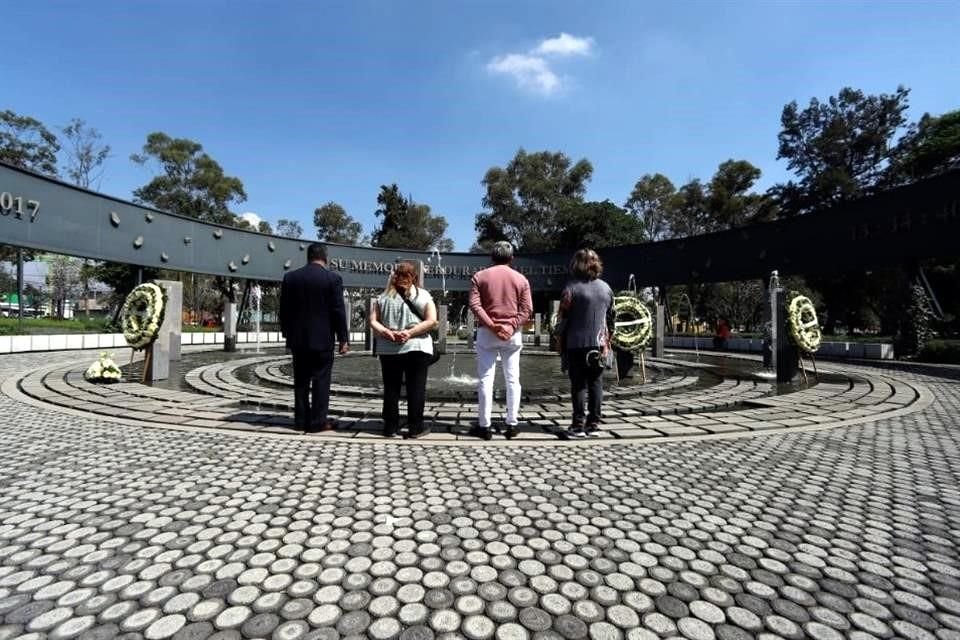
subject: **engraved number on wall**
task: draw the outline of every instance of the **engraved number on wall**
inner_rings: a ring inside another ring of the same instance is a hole
[[[8,192],[0,192],[0,215],[5,216],[13,216],[17,219],[22,219],[27,216],[30,222],[34,222],[39,213],[40,205],[40,201],[25,198]]]

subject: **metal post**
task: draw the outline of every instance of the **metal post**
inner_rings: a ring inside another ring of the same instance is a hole
[[[467,347],[469,350],[473,350],[475,341],[476,318],[472,312],[467,314],[466,322],[467,336]]]
[[[542,317],[542,313],[534,313],[534,346],[541,346]]]
[[[654,306],[654,336],[652,350],[652,356],[656,358],[660,358],[664,357],[665,345],[665,320],[666,298],[667,292],[665,286],[658,286],[658,296]]]
[[[444,354],[447,353],[447,336],[449,329],[448,306],[444,304],[440,304],[437,309],[438,315],[438,338],[437,343],[438,353]]]
[[[344,294],[343,299],[347,333],[347,342],[350,343],[352,331],[352,303],[347,294]]]
[[[370,320],[374,306],[377,304],[377,297],[372,297],[367,300],[367,305],[366,316],[367,320],[364,334],[364,350],[372,352],[375,338],[371,325]]]
[[[769,360],[770,366],[774,371],[778,371],[777,360],[778,351],[779,317],[777,302],[777,293],[779,289],[779,280],[778,273],[775,269],[771,274],[768,283],[768,289],[767,293],[769,322],[769,352],[770,356]]]
[[[17,249],[17,278],[18,300],[18,333],[22,335],[23,333],[22,323],[23,317],[23,302],[24,290],[23,261],[23,250],[19,246]]]

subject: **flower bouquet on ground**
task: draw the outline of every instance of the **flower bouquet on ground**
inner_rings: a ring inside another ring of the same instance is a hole
[[[102,352],[97,361],[90,365],[83,375],[86,381],[97,383],[112,383],[119,382],[122,376],[122,372],[109,353]]]

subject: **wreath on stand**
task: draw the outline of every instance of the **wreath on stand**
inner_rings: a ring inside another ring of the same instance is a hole
[[[648,345],[652,336],[653,323],[652,316],[646,304],[638,296],[631,294],[615,296],[613,306],[615,315],[614,328],[611,341],[614,346],[625,351],[640,351]]]
[[[788,323],[792,340],[800,350],[809,355],[817,351],[821,342],[821,332],[815,308],[811,300],[802,294],[794,293],[788,303],[787,314]]]
[[[135,351],[144,349],[151,345],[158,337],[160,327],[163,321],[165,309],[165,295],[163,289],[155,283],[149,282],[138,285],[127,297],[121,311],[121,327],[127,344]]]

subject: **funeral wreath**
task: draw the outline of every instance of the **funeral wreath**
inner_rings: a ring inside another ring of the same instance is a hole
[[[821,340],[821,333],[815,307],[809,298],[800,294],[794,294],[788,302],[787,317],[791,338],[799,349],[808,354],[814,353],[818,350]]]
[[[612,342],[615,347],[627,351],[635,351],[645,348],[648,344],[652,336],[652,316],[646,304],[638,296],[631,294],[625,294],[614,297],[614,310],[615,314],[614,329],[612,336]]]
[[[146,348],[156,340],[164,317],[165,299],[163,288],[149,281],[138,286],[126,297],[121,314],[121,324],[123,333],[128,345],[135,350],[140,350]]]

